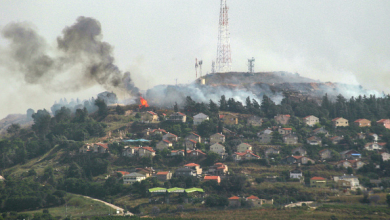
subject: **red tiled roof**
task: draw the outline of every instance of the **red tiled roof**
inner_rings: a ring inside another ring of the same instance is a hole
[[[192,163],[188,163],[190,164],[183,165],[188,167],[201,166],[198,164]]]
[[[363,120],[368,120],[366,119],[358,119],[353,122],[359,122]]]
[[[259,199],[259,198],[253,195],[252,195],[248,197],[246,198],[248,199]]]
[[[219,115],[220,120],[221,119],[224,118],[225,115]]]
[[[108,144],[98,143],[96,143],[94,144],[102,147],[106,149],[108,149]]]
[[[294,158],[298,160],[302,158],[304,156],[291,156]]]
[[[197,152],[201,154],[205,155],[207,154],[202,151],[198,149],[193,151],[193,152]]]
[[[168,171],[160,171],[159,173],[158,171],[156,175],[166,175],[170,172]]]
[[[158,115],[152,111],[148,111],[146,112],[152,115]]]
[[[325,178],[321,177],[312,177],[311,180],[325,180]]]
[[[386,120],[390,120],[390,119],[380,119],[382,120],[378,120],[377,123],[382,123],[386,121]]]
[[[167,132],[169,133],[165,134],[168,135],[169,134],[174,136],[176,137],[178,136],[172,133]]]
[[[180,112],[177,112],[177,114],[179,114],[183,116],[184,116],[186,115]]]
[[[388,143],[384,142],[378,142],[380,143],[376,143],[381,146],[384,146]]]
[[[217,176],[206,176],[205,175],[204,180],[217,180],[221,177]]]
[[[142,147],[142,148],[151,152],[155,152],[152,147]]]
[[[332,121],[335,121],[342,118],[343,117],[339,117],[332,119]]]
[[[320,150],[319,153],[320,153],[324,152],[329,149],[322,149],[324,150]]]
[[[169,143],[173,143],[167,140],[162,140],[165,142],[169,144]]]
[[[115,171],[118,173],[122,173],[120,174],[124,175],[131,174],[129,172],[123,171]]]
[[[236,196],[234,196],[227,199],[231,200],[239,200],[240,198]]]
[[[197,142],[197,141],[190,139],[191,140],[187,140],[189,141],[196,144]]]
[[[196,136],[201,137],[201,136],[193,132],[190,133]]]
[[[310,117],[311,116],[313,115],[310,115],[305,117],[302,119],[306,119]]]
[[[281,128],[284,130],[292,130],[292,128]]]

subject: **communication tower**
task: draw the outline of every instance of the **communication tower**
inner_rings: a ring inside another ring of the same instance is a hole
[[[254,62],[255,60],[253,56],[252,59],[248,59],[248,72],[250,73],[254,73]]]
[[[230,36],[228,18],[228,9],[229,9],[226,3],[226,0],[221,0],[220,9],[219,25],[218,40],[217,51],[216,66],[216,70],[219,72],[227,72],[231,71],[231,67],[232,63],[231,59],[230,40]]]

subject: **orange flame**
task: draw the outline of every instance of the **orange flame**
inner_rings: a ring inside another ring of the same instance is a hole
[[[146,100],[142,97],[140,97],[140,102],[141,104],[139,106],[140,110],[142,107],[149,107],[149,106]]]

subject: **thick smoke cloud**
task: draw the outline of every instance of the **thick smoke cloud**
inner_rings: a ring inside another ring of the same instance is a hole
[[[194,101],[207,103],[211,100],[217,103],[220,99],[222,95],[225,95],[226,99],[233,98],[237,101],[244,103],[247,97],[257,100],[260,104],[263,95],[269,96],[275,103],[280,104],[283,97],[281,93],[276,93],[269,90],[267,88],[258,90],[249,90],[245,88],[234,88],[219,86],[218,87],[206,85],[192,84],[188,84],[186,85],[180,85],[176,86],[168,85],[159,85],[152,88],[147,91],[146,96],[149,104],[164,107],[172,107],[176,103],[183,105],[186,97],[190,96]]]
[[[113,47],[106,42],[102,42],[102,33],[101,24],[95,18],[79,17],[74,24],[65,28],[62,32],[62,36],[57,37],[57,47],[51,48],[41,36],[39,36],[33,26],[27,23],[9,23],[1,32],[2,36],[10,41],[9,48],[5,51],[10,55],[1,57],[11,57],[8,61],[8,67],[23,74],[25,81],[30,84],[40,84],[45,88],[54,91],[60,92],[67,91],[79,91],[92,86],[98,84],[109,90],[126,87],[131,94],[136,95],[138,90],[133,84],[129,73],[123,74],[115,64],[115,60],[112,54]],[[66,79],[65,84],[61,79]]]

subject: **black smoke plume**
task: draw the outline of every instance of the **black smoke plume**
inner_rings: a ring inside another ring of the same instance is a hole
[[[48,45],[43,37],[39,36],[33,26],[25,22],[11,23],[5,26],[1,32],[2,36],[10,41],[9,48],[5,51],[6,55],[1,57],[9,57],[8,64],[11,70],[15,70],[23,74],[25,81],[30,84],[39,84],[46,88],[59,92],[66,91],[77,91],[99,84],[108,90],[119,88],[124,88],[128,89],[129,93],[135,95],[138,93],[138,88],[134,86],[129,73],[123,74],[115,64],[115,60],[112,54],[113,48],[109,43],[102,41],[102,30],[100,22],[93,18],[85,17],[80,16],[73,25],[64,28],[61,36],[57,37],[57,45],[54,49]],[[66,79],[65,84],[63,79]]]

